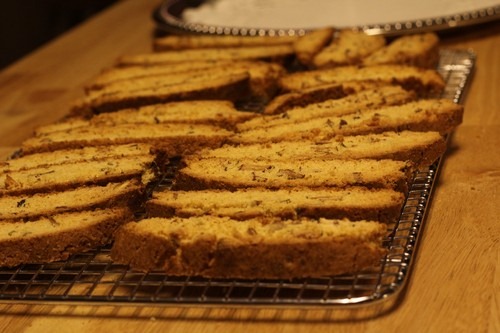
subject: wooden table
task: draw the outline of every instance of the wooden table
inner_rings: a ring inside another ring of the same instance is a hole
[[[344,320],[344,314],[336,308],[303,309],[299,308],[245,307],[236,308],[159,306],[44,304],[0,303],[0,332],[97,332],[218,331],[300,332],[304,331],[367,332],[500,332],[499,243],[500,199],[499,195],[500,173],[500,23],[496,22],[443,35],[443,47],[475,50],[477,57],[477,69],[465,102],[465,120],[453,135],[435,190],[413,270],[406,289],[395,303],[394,308],[384,314],[361,320]],[[24,139],[30,136],[35,126],[52,122],[66,114],[71,103],[82,95],[82,87],[103,68],[110,66],[118,56],[150,50],[153,27],[150,15],[158,0],[122,1],[122,2],[6,69],[0,75],[0,156],[5,159]],[[350,309],[352,317],[361,317],[372,309],[364,308]]]

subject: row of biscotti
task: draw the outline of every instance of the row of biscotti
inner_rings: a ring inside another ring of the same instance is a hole
[[[230,51],[234,49],[248,49],[260,47],[274,47],[278,50],[284,50],[286,46],[291,47],[297,58],[301,63],[309,67],[322,68],[347,65],[356,65],[360,64],[365,66],[387,64],[407,64],[422,67],[432,68],[436,66],[438,58],[438,50],[439,40],[437,35],[433,33],[410,35],[397,38],[389,43],[382,35],[369,36],[361,31],[345,30],[336,31],[332,28],[324,28],[309,32],[302,36],[216,36],[198,35],[170,36],[154,39],[154,50],[158,52],[168,52],[184,50],[186,55],[196,58],[199,53],[191,50],[202,49],[208,50],[207,54],[212,57],[213,49],[225,48]],[[122,62],[127,63],[137,61],[138,57],[125,57]]]
[[[84,100],[75,109],[75,113],[90,112],[98,113],[112,111],[127,107],[137,107],[162,102],[181,100],[212,99],[228,99],[238,102],[258,101],[265,103],[284,92],[290,90],[289,80],[296,81],[295,76],[289,77],[285,58],[303,59],[303,53],[312,54],[311,48],[317,50],[317,35],[332,34],[331,28],[310,33],[300,38],[268,37],[202,36],[170,36],[156,42],[166,44],[179,43],[178,47],[172,46],[172,50],[131,56],[125,56],[119,59],[117,65],[105,71],[88,84]],[[342,62],[336,62],[341,68],[333,73],[328,69],[325,77],[314,84],[334,83],[339,84],[348,81],[368,81],[396,83],[417,90],[419,94],[428,94],[439,92],[443,85],[441,78],[433,78],[433,70],[419,67],[434,68],[436,64],[424,66],[420,58],[437,58],[437,37],[431,34],[403,37],[386,47],[398,56],[392,56],[392,61],[383,61],[361,64],[352,59],[360,57],[354,53],[365,45],[365,40],[380,39],[385,43],[383,37],[368,36],[363,33],[342,31],[327,49],[338,43],[343,44],[345,39],[352,50],[346,53],[342,45],[336,52],[355,57]],[[375,67],[360,72],[357,65]],[[311,66],[325,71],[330,66]],[[313,85],[307,78],[302,88]]]
[[[25,155],[8,160],[0,164],[0,266],[14,266],[25,263],[43,263],[65,259],[76,253],[91,250],[111,242],[118,227],[131,220],[144,201],[147,186],[156,179],[162,154],[153,152],[151,146],[146,144],[130,144],[126,145],[77,148]]]

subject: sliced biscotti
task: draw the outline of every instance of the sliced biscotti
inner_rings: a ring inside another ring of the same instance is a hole
[[[133,213],[127,208],[114,208],[109,209],[60,214],[41,218],[32,222],[0,222],[0,266],[10,267],[28,263],[44,263],[68,259],[70,255],[91,250],[109,243],[118,227],[133,219]]]
[[[363,159],[353,160],[311,159],[298,162],[293,160],[267,160],[251,158],[232,159],[222,158],[199,158],[194,155],[183,160],[185,166],[180,169],[174,181],[174,189],[187,190],[210,189],[224,189],[233,190],[238,188],[261,187],[274,189],[297,187],[335,187],[364,186],[370,188],[384,188],[395,189],[402,192],[406,192],[409,179],[414,170],[411,164],[403,161]]]
[[[178,82],[171,82],[159,87],[151,86],[142,86],[138,85],[135,89],[121,90],[113,91],[109,93],[102,93],[86,97],[83,108],[89,109],[95,113],[115,111],[120,109],[131,108],[160,103],[176,101],[201,99],[212,100],[229,100],[236,101],[248,99],[250,91],[250,76],[247,72],[236,74],[228,74],[222,73],[210,76],[193,76],[190,72],[185,79]]]
[[[30,154],[11,159],[0,163],[0,172],[24,170],[58,164],[63,164],[86,161],[93,161],[117,158],[128,156],[136,156],[148,154],[152,150],[152,146],[148,144],[134,143],[123,145],[115,145],[91,147],[86,147],[75,149],[66,149],[49,152]]]
[[[386,252],[381,245],[386,233],[386,225],[376,222],[320,219],[316,220],[302,219],[285,221],[266,218],[238,221],[227,218],[205,217],[179,218],[155,218],[142,220],[137,223],[129,223],[118,230],[111,254],[112,259],[116,262],[130,265],[132,269],[144,271],[160,270],[169,275],[199,276],[217,278],[272,279],[284,279],[327,276],[358,272],[376,267]]]
[[[22,194],[29,194],[67,189],[85,185],[98,184],[105,184],[109,182],[117,182],[129,179],[139,179],[143,184],[147,184],[155,179],[155,156],[151,154],[95,161],[85,161],[66,164],[52,165],[24,170],[0,173],[0,196],[8,195],[12,196]]]
[[[100,96],[111,94],[118,92],[133,92],[139,89],[149,89],[153,88],[158,89],[176,84],[191,82],[209,81],[221,76],[248,74],[250,77],[250,92],[254,98],[261,99],[266,101],[274,95],[278,86],[278,78],[284,75],[286,71],[280,64],[254,61],[237,61],[221,66],[213,66],[199,70],[191,70],[182,72],[166,73],[162,73],[160,69],[159,73],[130,78],[110,83],[100,88],[87,91],[88,98],[94,99]],[[162,67],[170,67],[166,65]],[[160,68],[161,66],[154,66]]]
[[[428,68],[434,68],[437,66],[439,58],[439,37],[434,33],[426,33],[420,34],[403,36],[398,38],[388,45],[374,52],[362,60],[362,65],[369,66],[385,64],[402,64]]]
[[[106,126],[122,124],[173,124],[177,123],[194,124],[205,124],[224,127],[225,128],[233,128],[236,124],[255,117],[256,113],[238,111],[230,101],[185,101],[181,102],[176,102],[156,104],[141,107],[134,109],[126,109],[108,113],[103,113],[96,115],[90,119],[70,119],[57,123],[42,126],[36,129],[35,134],[39,135],[81,127],[90,126]]]
[[[100,146],[116,144],[147,143],[154,145],[158,150],[163,151],[170,156],[176,156],[191,153],[205,147],[219,147],[226,141],[233,132],[216,126],[192,124],[169,124],[164,124],[127,124],[80,127],[67,130],[48,133],[32,137],[24,141],[22,145],[22,150],[25,154],[89,146]]]
[[[376,51],[385,46],[386,42],[385,38],[380,35],[368,35],[363,32],[344,29],[344,30],[340,31],[330,44],[317,53],[312,60],[312,66],[318,68],[327,68],[339,66],[352,65],[360,64],[364,58]]]
[[[297,60],[304,65],[310,66],[315,55],[321,51],[326,45],[330,43],[334,35],[335,29],[329,27],[325,27],[327,28],[317,29],[307,33],[296,40],[293,45],[296,55]]]
[[[124,56],[118,59],[117,66],[144,65],[151,65],[198,61],[239,60],[268,60],[280,62],[289,57],[294,55],[293,45],[284,44],[282,45],[260,46],[232,47],[224,48],[212,48],[194,49],[159,52]]]
[[[324,117],[290,124],[261,128],[256,128],[238,133],[231,137],[230,142],[242,144],[302,140],[307,139],[315,141],[325,141],[339,135],[358,135],[372,133],[380,133],[390,131],[436,131],[443,134],[448,133],[458,126],[462,122],[463,112],[463,107],[446,99],[432,99],[428,100],[420,100],[397,106],[390,106],[337,117]]]
[[[226,60],[220,61],[213,61],[199,60],[201,61],[186,62],[163,65],[141,65],[122,67],[113,67],[105,69],[88,83],[85,88],[86,91],[97,90],[101,89],[106,86],[113,83],[144,77],[159,75],[178,73],[203,70],[215,67],[220,67],[233,65],[235,61]]]
[[[201,158],[225,158],[229,159],[242,158],[248,158],[276,160],[293,160],[297,161],[317,158],[326,160],[331,159],[391,159],[404,161],[409,160],[419,167],[431,165],[446,151],[446,142],[439,132],[421,132],[403,131],[401,132],[386,132],[379,134],[372,134],[353,136],[341,136],[331,140],[317,142],[308,140],[278,142],[274,143],[261,143],[232,146],[228,145],[215,149],[206,149],[196,154]]]
[[[205,35],[171,35],[164,37],[158,37],[154,39],[153,44],[154,51],[165,51],[191,49],[219,48],[258,46],[266,46],[288,44],[293,43],[300,37],[296,35],[292,36],[248,36],[226,35],[219,36]]]
[[[256,117],[245,122],[237,125],[237,130],[242,131],[267,127],[292,124],[318,118],[332,116],[341,116],[355,113],[359,113],[365,110],[372,110],[383,106],[398,105],[406,103],[416,99],[415,93],[405,90],[398,86],[384,86],[378,88],[365,90],[336,99],[329,99],[322,102],[309,104],[303,107],[292,108],[285,113],[270,116]]]
[[[323,102],[323,101],[331,99],[336,99],[348,96],[348,95],[357,93],[364,90],[374,89],[383,86],[387,85],[387,84],[375,82],[358,82],[355,81],[338,84],[327,84],[301,90],[281,94],[276,96],[266,104],[262,113],[266,115],[279,114],[283,113],[290,109],[298,107],[303,107],[310,104]]]
[[[443,79],[436,70],[426,69],[413,66],[397,65],[378,65],[376,66],[361,67],[355,66],[343,66],[334,68],[293,73],[285,76],[280,79],[280,85],[284,91],[295,91],[331,83],[342,83],[348,81],[369,81],[382,82],[399,85],[408,90],[414,90],[421,96],[435,96],[441,93],[445,87],[445,83]]]
[[[122,206],[127,206],[134,210],[140,205],[143,199],[142,195],[145,185],[135,179],[114,183],[109,183],[101,186],[97,185],[83,186],[58,192],[38,193],[30,195],[4,196],[0,197],[0,221],[4,222],[27,221],[31,221],[42,216],[51,216],[62,213],[89,210],[93,210],[97,208],[110,208]]]
[[[222,217],[224,216],[239,220],[265,216],[292,219],[302,217],[321,218],[347,218],[351,220],[374,220],[382,222],[393,222],[399,217],[404,200],[404,194],[388,189],[368,189],[360,187],[352,187],[348,189],[325,188],[327,189],[298,188],[271,190],[260,188],[240,189],[235,191],[213,190],[191,191],[172,191],[154,192],[152,199],[147,201],[147,216],[152,217],[185,217],[209,215]]]

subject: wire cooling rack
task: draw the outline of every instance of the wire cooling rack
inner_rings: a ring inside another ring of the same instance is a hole
[[[10,300],[60,302],[66,301],[104,303],[185,304],[250,305],[258,304],[277,305],[312,305],[316,306],[368,304],[385,299],[400,292],[408,278],[427,209],[440,162],[439,160],[430,167],[419,171],[414,178],[410,191],[398,222],[388,226],[390,231],[383,244],[389,252],[376,269],[358,274],[309,279],[287,280],[235,280],[207,279],[196,277],[177,277],[167,276],[161,272],[140,273],[129,270],[127,266],[113,263],[109,255],[110,248],[106,247],[75,255],[65,261],[46,264],[27,264],[13,268],[0,268],[0,300]],[[457,103],[461,103],[475,64],[475,55],[468,51],[445,51],[441,51],[441,59],[438,70],[446,80],[447,85],[442,97],[451,99]]]

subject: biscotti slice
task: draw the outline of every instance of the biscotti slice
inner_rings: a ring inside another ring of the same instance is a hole
[[[293,219],[300,217],[322,218],[347,218],[351,220],[374,220],[394,223],[400,215],[405,198],[403,194],[389,189],[376,189],[370,190],[360,187],[353,187],[348,189],[338,189],[334,188],[322,189],[299,188],[271,190],[261,188],[241,189],[234,191],[214,190],[192,191],[172,191],[154,192],[152,199],[147,201],[147,216],[152,217],[185,217],[210,215],[242,220],[263,216]]]
[[[67,259],[71,255],[91,250],[107,244],[111,241],[115,232],[119,226],[132,220],[133,216],[131,211],[127,208],[114,208],[109,209],[60,214],[42,218],[32,222],[19,222],[15,223],[5,222],[0,222],[0,266],[9,267],[30,263],[45,263]]]
[[[79,127],[68,130],[49,133],[29,138],[22,143],[22,151],[26,154],[90,146],[101,146],[118,144],[145,143],[153,145],[156,149],[164,152],[170,156],[176,156],[191,153],[205,147],[219,147],[234,133],[217,126],[194,124],[165,124],[125,124],[105,126],[94,125],[87,127]]]
[[[50,216],[66,212],[71,212],[88,210],[92,210],[98,208],[111,208],[121,206],[127,206],[134,210],[138,207],[142,199],[142,193],[145,186],[136,180],[127,180],[123,182],[111,183],[101,186],[95,185],[87,186],[83,186],[59,192],[37,193],[30,195],[6,196],[0,197],[0,221],[7,222],[12,222],[21,220],[27,221],[44,216]]]
[[[115,145],[92,147],[86,147],[75,149],[67,149],[50,152],[38,153],[26,155],[5,161],[0,163],[0,172],[24,170],[51,165],[62,164],[86,161],[93,161],[117,158],[127,156],[136,156],[148,154],[152,150],[152,146],[148,144],[133,143],[124,145]]]
[[[317,70],[293,73],[285,76],[280,79],[280,86],[286,91],[295,91],[330,83],[342,83],[348,81],[374,81],[400,85],[407,90],[414,90],[421,96],[437,96],[444,90],[445,82],[438,72],[434,70],[402,65],[379,65],[375,66],[362,67],[352,66],[343,66],[329,69]]]
[[[208,61],[200,60],[202,61],[184,62],[175,64],[143,66],[142,65],[123,67],[112,67],[105,70],[99,74],[85,87],[85,91],[98,90],[112,83],[143,77],[158,75],[197,71],[217,67],[222,67],[234,64],[234,61]]]
[[[421,132],[404,131],[400,132],[386,132],[379,134],[372,134],[353,136],[341,136],[331,140],[320,142],[306,140],[296,141],[288,141],[272,143],[261,143],[233,146],[228,145],[215,149],[206,149],[196,154],[201,158],[248,158],[276,160],[293,160],[297,161],[317,158],[326,160],[331,159],[391,159],[404,161],[409,160],[419,167],[428,166],[437,160],[446,150],[446,140],[437,132]]]
[[[388,106],[373,110],[368,110],[358,113],[335,117],[326,117],[290,124],[261,128],[257,128],[238,133],[231,137],[230,142],[242,144],[302,140],[325,141],[340,135],[358,135],[372,133],[380,133],[390,131],[435,131],[444,134],[451,132],[462,122],[463,112],[463,107],[446,99],[433,99],[429,100],[420,100],[397,106]]]
[[[41,125],[35,128],[34,133],[35,135],[39,135],[44,134],[51,132],[62,131],[77,127],[81,127],[88,126],[89,122],[88,117],[78,116],[70,117],[60,120],[56,122],[43,125]]]
[[[137,55],[132,55],[124,56],[118,60],[118,66],[143,65],[151,65],[186,62],[196,61],[233,60],[270,60],[280,62],[294,54],[293,46],[286,44],[284,45],[258,46],[248,47],[209,48],[149,53]]]
[[[191,100],[227,100],[236,101],[248,99],[250,86],[249,84],[250,77],[248,73],[234,74],[226,74],[222,73],[219,75],[209,76],[199,79],[190,74],[185,81],[158,87],[142,87],[138,86],[136,90],[114,91],[108,94],[102,94],[95,96],[87,96],[85,107],[90,109],[95,113],[115,111],[120,109],[140,107],[147,105],[176,101]]]
[[[336,99],[348,96],[348,95],[357,93],[364,90],[374,89],[383,86],[387,85],[387,84],[375,82],[358,82],[355,81],[338,84],[327,84],[305,89],[300,91],[295,91],[281,94],[276,96],[270,101],[266,105],[262,113],[266,115],[279,114],[283,113],[293,108],[300,107],[304,107],[309,104],[318,103],[331,99]]]
[[[267,127],[292,124],[317,118],[333,116],[342,116],[361,112],[365,110],[372,110],[383,106],[398,105],[406,103],[416,99],[415,94],[398,86],[385,86],[377,88],[365,90],[337,99],[330,99],[322,102],[309,104],[303,107],[299,107],[289,110],[285,113],[270,116],[256,117],[245,122],[237,125],[237,130],[242,131]]]
[[[301,219],[284,221],[264,218],[244,221],[237,221],[227,218],[203,217],[163,219],[155,218],[142,220],[137,223],[127,223],[117,232],[115,241],[111,251],[111,257],[116,263],[129,264],[133,270],[148,271],[158,270],[170,275],[199,276],[211,278],[282,279],[328,276],[350,273],[356,273],[377,267],[386,252],[382,245],[386,232],[386,225],[376,222],[320,219],[316,220]]]
[[[363,32],[350,30],[345,29],[339,32],[329,45],[322,49],[319,53],[315,55],[312,61],[313,66],[317,68],[326,68],[349,65],[353,65],[361,63],[363,59],[381,48],[385,46],[386,42],[384,37],[380,35],[368,35]]]
[[[148,89],[153,88],[158,89],[179,83],[209,81],[221,76],[248,74],[250,77],[250,93],[256,98],[260,98],[266,100],[273,96],[278,86],[278,78],[284,75],[286,71],[281,65],[274,63],[241,61],[223,66],[214,66],[200,70],[192,70],[187,72],[164,74],[156,74],[147,76],[131,78],[114,82],[107,85],[98,90],[91,90],[86,93],[91,98],[96,98],[100,96],[119,92],[123,93],[128,91],[133,92],[139,89]]]
[[[325,46],[330,43],[334,35],[335,29],[329,27],[318,29],[309,32],[299,38],[295,41],[293,45],[296,55],[298,61],[303,65],[310,66],[315,55],[321,51]]]
[[[378,160],[368,159],[350,160],[314,159],[298,161],[292,160],[268,160],[248,158],[235,159],[217,158],[199,158],[192,156],[183,160],[185,166],[180,169],[174,181],[174,189],[187,190],[210,189],[224,189],[233,190],[239,188],[259,187],[275,189],[281,188],[302,187],[316,188],[321,187],[336,187],[343,188],[351,186],[364,186],[370,188],[385,188],[394,189],[406,193],[409,180],[414,168],[407,162],[391,160]]]
[[[143,184],[147,184],[155,179],[155,171],[154,166],[155,156],[151,155],[136,156],[94,161],[87,161],[65,164],[54,165],[18,171],[8,172],[0,174],[0,197],[6,195],[14,196],[15,195],[54,191],[67,189],[85,185],[98,184],[104,184],[110,182],[117,182],[129,179],[139,179]]]
[[[205,35],[171,35],[164,37],[158,37],[154,39],[153,44],[154,51],[164,51],[190,49],[219,48],[258,46],[266,46],[287,44],[291,44],[297,40],[300,36],[247,36],[225,35],[221,36]]]
[[[256,113],[238,111],[230,101],[185,101],[181,102],[176,102],[156,104],[141,107],[134,109],[125,109],[108,113],[103,113],[96,115],[89,120],[74,119],[70,119],[64,122],[46,125],[38,128],[35,132],[36,135],[46,134],[52,132],[87,126],[93,126],[127,124],[172,124],[176,123],[199,124],[205,124],[224,127],[225,128],[233,128],[236,124],[255,117]]]
[[[434,33],[426,33],[420,34],[403,36],[398,38],[388,45],[380,49],[363,59],[362,64],[366,66],[369,66],[385,64],[401,64],[427,68],[434,68],[437,66],[439,59],[439,37]]]

